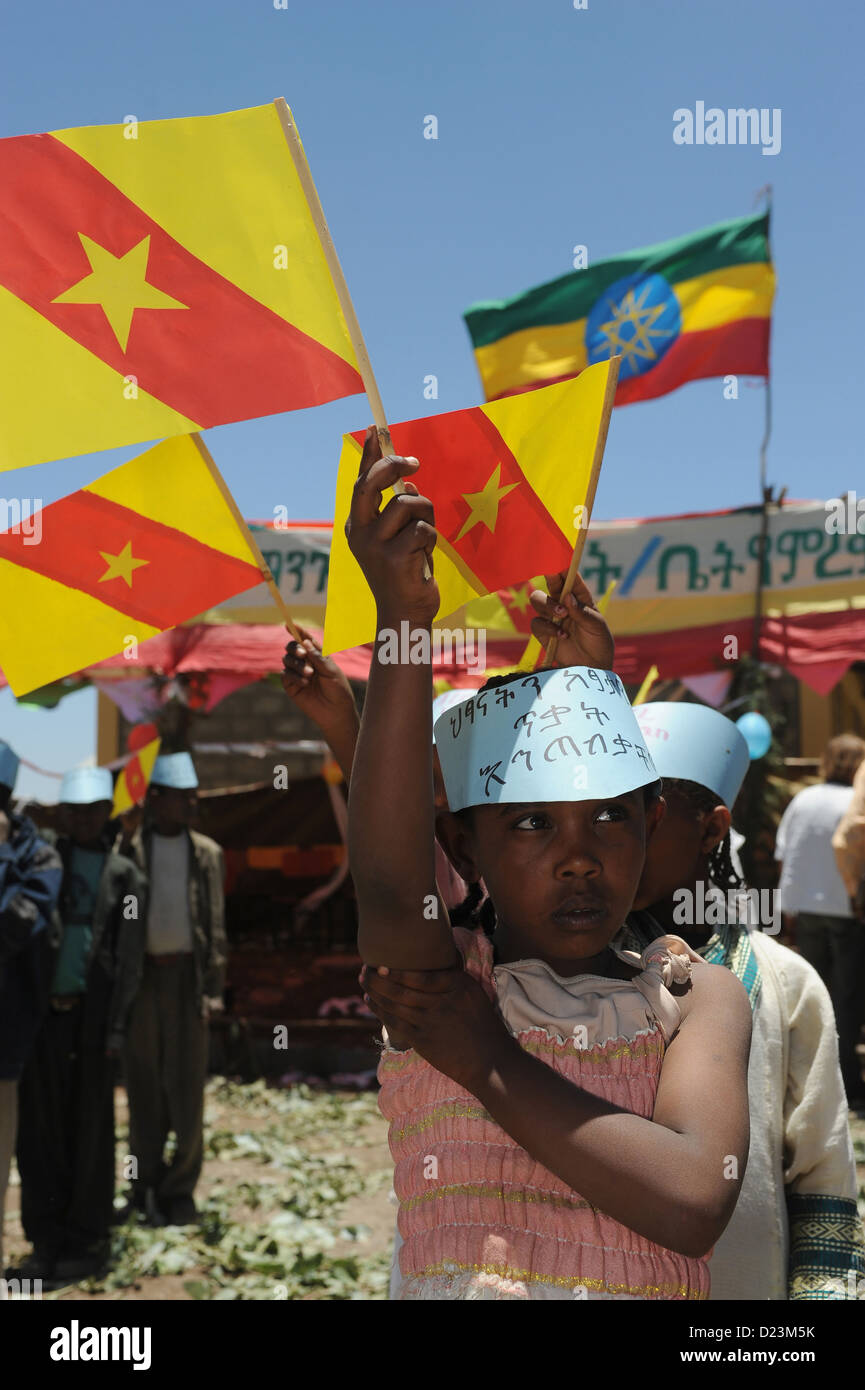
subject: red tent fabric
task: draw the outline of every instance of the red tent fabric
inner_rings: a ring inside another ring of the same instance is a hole
[[[865,660],[865,608],[824,613],[816,612],[794,617],[762,620],[760,632],[760,656],[762,661],[782,666],[821,695],[826,695],[843,676],[853,662]],[[666,678],[678,678],[713,669],[730,669],[731,664],[721,657],[727,637],[736,636],[740,656],[752,651],[754,619],[749,619],[636,637],[624,635],[616,638],[616,670],[625,682],[633,684],[641,680],[654,663]]]
[[[282,670],[283,656],[289,638],[284,628],[274,624],[202,624],[176,628],[157,635],[140,644],[136,656],[118,655],[107,659],[78,674],[102,681],[114,678],[122,679],[153,673],[169,677],[184,673],[204,672],[213,675],[244,675],[253,680]],[[368,676],[372,649],[366,646],[338,654],[334,659],[350,679],[366,680]],[[486,642],[487,665],[492,668],[513,664],[521,653],[525,638],[516,643],[511,641]],[[452,678],[471,683],[473,672],[465,666],[437,659],[432,670],[436,678]],[[321,639],[321,630],[309,629],[317,639]],[[485,679],[482,674],[476,677],[478,685]]]

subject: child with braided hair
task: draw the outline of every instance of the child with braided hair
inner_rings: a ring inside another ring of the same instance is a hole
[[[435,889],[430,670],[423,658],[396,665],[383,660],[384,634],[404,623],[428,633],[440,599],[431,570],[436,537],[431,504],[411,485],[382,508],[382,493],[418,467],[412,459],[382,458],[374,431],[368,432],[347,528],[349,543],[376,600],[378,638],[352,770],[349,806],[349,850],[359,909],[359,944],[368,996],[386,1031],[379,1105],[388,1119],[399,1203],[401,1299],[703,1299],[708,1295],[707,1256],[733,1211],[747,1157],[747,1062],[751,1016],[742,986],[729,972],[702,962],[680,939],[666,934],[636,956],[613,946],[634,896],[649,840],[663,815],[656,773],[618,677],[608,670],[578,666],[517,677],[466,701],[437,720],[436,737],[449,808],[436,825],[455,869],[470,883],[484,881],[495,912],[495,935],[453,927]]]
[[[832,1006],[827,990],[811,964],[773,939],[779,927],[777,911],[753,911],[755,896],[764,904],[769,894],[748,894],[732,859],[730,839],[731,812],[749,764],[747,744],[735,725],[715,710],[696,704],[658,702],[639,706],[635,711],[662,782],[667,816],[648,845],[644,873],[620,944],[638,950],[665,930],[677,931],[703,959],[725,966],[742,981],[752,1006],[753,1028],[749,1075],[752,1150],[737,1207],[710,1260],[713,1300],[841,1300],[856,1297],[859,1277],[865,1270],[861,1224],[856,1209],[857,1184]]]

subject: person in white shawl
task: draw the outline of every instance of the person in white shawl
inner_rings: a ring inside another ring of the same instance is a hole
[[[753,890],[746,915],[744,886],[730,859],[730,812],[749,764],[747,744],[734,724],[716,711],[693,703],[649,703],[636,708],[642,730],[663,784],[668,813],[649,845],[644,875],[621,944],[638,949],[667,930],[678,933],[708,961],[726,964],[743,982],[753,1006],[753,1030],[749,1076],[751,1147],[743,1187],[731,1221],[715,1248],[710,1264],[712,1300],[843,1300],[865,1297],[865,1249],[856,1200],[857,1182],[832,1004],[818,973],[802,957],[773,939],[781,923],[764,893],[758,922]]]

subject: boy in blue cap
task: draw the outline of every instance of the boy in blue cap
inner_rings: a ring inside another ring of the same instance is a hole
[[[745,1178],[733,1217],[714,1250],[710,1266],[713,1300],[843,1300],[857,1297],[858,1281],[864,1271],[862,1230],[856,1203],[857,1186],[833,1010],[827,990],[814,969],[803,958],[774,940],[781,923],[770,894],[747,894],[730,858],[730,813],[749,765],[748,745],[734,724],[712,708],[686,703],[648,703],[635,711],[662,783],[667,814],[647,847],[646,864],[623,941],[637,948],[665,931],[679,933],[704,959],[725,965],[742,980],[752,1004],[753,1026],[749,1074],[751,1145]]]
[[[132,1201],[155,1224],[189,1224],[197,1218],[193,1195],[203,1162],[203,1100],[208,1058],[208,1016],[221,1008],[226,955],[224,922],[223,853],[215,842],[189,827],[195,813],[198,780],[190,753],[178,752],[157,757],[148,791],[145,826],[133,837],[128,851],[148,878],[150,889],[148,914],[141,925],[144,960],[140,987],[132,1008],[126,1042],[125,1056],[130,1115],[130,1152],[138,1163]],[[164,1165],[164,1148],[171,1129],[176,1134],[176,1149],[170,1166]]]
[[[11,1160],[16,1143],[18,1082],[47,1003],[49,975],[55,944],[51,918],[61,884],[61,864],[56,850],[40,837],[32,820],[9,810],[20,760],[7,743],[0,739],[0,1278],[4,1269],[2,1251],[3,1213]]]
[[[141,971],[140,936],[134,925],[146,912],[146,883],[135,864],[111,850],[112,777],[107,768],[80,768],[65,774],[59,790],[61,833],[56,844],[64,870],[58,907],[63,933],[52,976],[50,1006],[21,1079],[18,1160],[22,1189],[22,1225],[34,1248],[26,1271],[47,1280],[70,1283],[97,1273],[106,1260],[114,1193],[114,1139],[113,1060],[119,1053],[126,1021]]]

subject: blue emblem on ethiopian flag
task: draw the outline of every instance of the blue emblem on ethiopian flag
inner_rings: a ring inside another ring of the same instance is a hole
[[[652,368],[671,346],[681,331],[681,315],[679,303],[669,283],[659,274],[636,274],[614,282],[598,299],[588,315],[584,332],[588,364],[609,359],[613,355],[621,355],[620,379],[638,375]]]
[[[588,366],[617,354],[622,358],[616,404],[662,396],[691,380],[733,374],[768,376],[770,329],[775,280],[769,249],[769,215],[727,221],[698,233],[598,262],[507,300],[476,303],[465,315],[487,401],[576,376]]]

